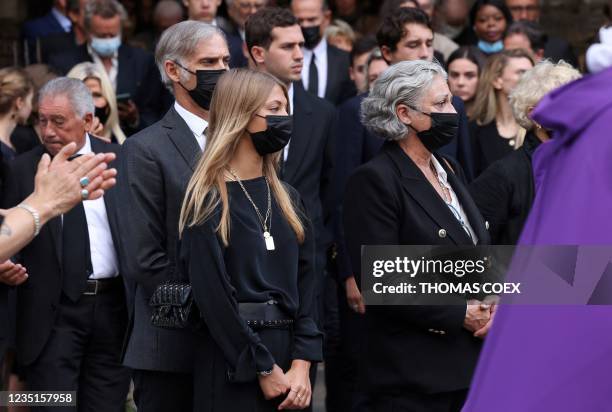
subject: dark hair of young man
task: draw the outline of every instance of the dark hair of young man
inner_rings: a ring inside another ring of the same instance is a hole
[[[395,12],[387,15],[384,19],[378,31],[376,36],[379,47],[387,46],[391,52],[397,51],[397,46],[400,41],[406,34],[406,25],[411,24],[419,24],[428,28],[433,32],[433,28],[427,15],[422,10],[413,8],[401,8]]]
[[[246,43],[250,54],[252,47],[259,46],[267,50],[273,40],[272,35],[273,28],[279,27],[283,28],[293,26],[298,24],[297,20],[289,10],[276,7],[267,7],[260,10],[253,15],[249,17],[245,25],[245,33]]]

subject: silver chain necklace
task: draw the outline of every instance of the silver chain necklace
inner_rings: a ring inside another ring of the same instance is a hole
[[[235,181],[237,181],[245,195],[254,208],[263,229],[263,235],[267,251],[275,250],[274,240],[271,234],[271,219],[272,215],[271,202],[271,192],[267,177],[264,176],[267,189],[267,210],[264,218],[240,179],[237,174],[233,169],[229,169],[229,173],[231,174]]]

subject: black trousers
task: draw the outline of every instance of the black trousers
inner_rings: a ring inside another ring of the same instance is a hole
[[[138,370],[134,370],[133,374],[134,388],[134,400],[137,406],[138,412],[166,412],[170,411],[183,412],[191,412],[193,409],[193,376],[189,374],[158,371]]]
[[[122,366],[120,361],[123,341],[127,324],[127,312],[123,284],[119,281],[117,287],[110,291],[91,296],[83,295],[76,304],[63,296],[60,302],[58,316],[48,341],[41,354],[34,363],[26,366],[26,377],[29,390],[47,391],[77,391],[77,407],[53,407],[36,409],[53,412],[64,411],[76,411],[115,412],[124,411],[127,393],[129,389],[130,373],[129,369]]]

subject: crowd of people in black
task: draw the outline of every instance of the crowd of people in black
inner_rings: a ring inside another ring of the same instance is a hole
[[[117,0],[55,0],[49,14],[23,24],[26,67],[0,68],[1,207],[8,209],[0,236],[21,246],[3,249],[0,267],[0,355],[3,387],[9,390],[76,391],[78,405],[65,410],[119,411],[132,402],[139,411],[258,411],[311,408],[318,363],[324,362],[327,411],[461,411],[481,347],[497,311],[495,299],[463,300],[451,306],[366,306],[360,291],[362,245],[479,245],[516,243],[535,197],[531,154],[553,136],[529,117],[544,95],[580,77],[582,72],[602,70],[612,63],[606,24],[582,68],[567,40],[547,35],[539,24],[541,9],[539,0],[386,0],[382,2],[307,0],[205,0],[158,0],[148,16]]]

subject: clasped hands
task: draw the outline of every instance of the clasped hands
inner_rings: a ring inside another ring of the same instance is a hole
[[[485,338],[492,325],[494,317],[498,306],[499,298],[498,296],[488,296],[481,301],[476,299],[468,300],[466,314],[463,327],[465,328],[473,333],[475,337]]]
[[[258,377],[260,387],[264,395],[265,399],[269,400],[287,394],[285,400],[279,405],[278,410],[291,409],[289,410],[304,409],[310,405],[312,393],[309,373],[310,371],[310,362],[302,360],[294,360],[289,371],[286,374],[276,363],[273,367],[272,374]]]

